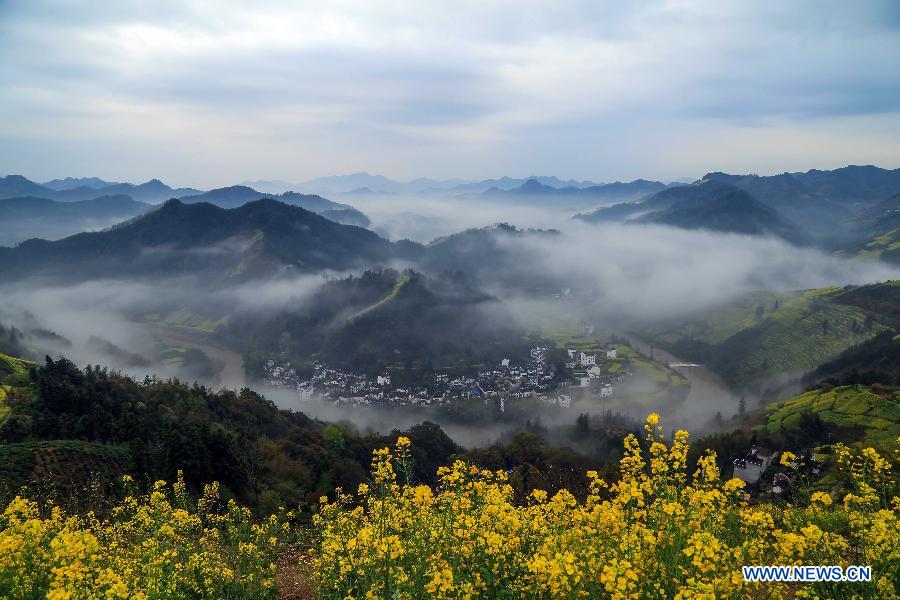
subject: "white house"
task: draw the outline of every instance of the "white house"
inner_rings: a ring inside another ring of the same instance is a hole
[[[384,386],[389,386],[391,383],[391,379],[389,375],[381,375],[377,376],[376,381],[377,385]]]
[[[595,355],[582,352],[580,356],[580,362],[582,366],[588,366],[596,364],[596,359]]]
[[[606,351],[606,357],[609,359],[613,359],[617,358],[617,349],[615,348],[611,348]]]
[[[606,385],[600,388],[600,396],[603,397],[611,397],[613,394],[613,387],[610,385]]]
[[[573,379],[572,387],[589,387],[590,383],[590,377],[582,377],[580,376]]]
[[[509,358],[505,358],[501,360],[501,366],[504,367],[509,367],[510,363],[510,359]]]
[[[570,396],[566,395],[560,395],[557,399],[558,405],[563,408],[571,408],[571,400]]]
[[[759,480],[763,472],[770,466],[773,459],[773,454],[770,450],[754,446],[750,450],[746,457],[734,460],[734,472],[733,476],[742,480],[749,484],[754,484]]]
[[[600,367],[595,365],[587,369],[588,375],[592,378],[596,378],[601,376],[604,370]]]

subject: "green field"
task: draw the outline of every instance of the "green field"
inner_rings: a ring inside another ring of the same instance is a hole
[[[735,387],[751,386],[781,374],[800,375],[835,357],[845,350],[874,336],[886,328],[868,318],[868,313],[859,307],[835,302],[844,291],[835,287],[815,290],[787,293],[756,292],[748,294],[725,307],[707,312],[700,318],[645,330],[640,334],[682,358],[705,363]]]
[[[185,309],[181,309],[174,312],[163,315],[156,313],[145,315],[145,319],[150,322],[162,324],[167,326],[208,333],[214,333],[221,327],[228,323],[229,317],[225,316],[218,319],[193,313]]]
[[[813,390],[791,399],[776,403],[767,408],[767,421],[765,426],[770,433],[796,428],[800,422],[801,414],[807,411],[818,415],[825,423],[844,428],[854,429],[862,433],[861,443],[878,446],[889,446],[900,437],[900,390],[856,385]]]
[[[862,243],[845,250],[835,252],[836,255],[851,258],[867,260],[884,260],[890,262],[900,262],[900,228],[898,228],[874,237]]]

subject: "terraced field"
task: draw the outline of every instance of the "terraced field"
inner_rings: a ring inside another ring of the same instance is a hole
[[[645,331],[641,334],[679,356],[705,363],[736,388],[749,387],[779,375],[799,375],[838,355],[845,350],[870,338],[885,329],[860,308],[834,301],[844,291],[835,287],[783,294],[764,292],[752,293],[721,309],[707,312],[702,318]]]
[[[770,433],[798,428],[803,412],[810,412],[816,414],[826,423],[840,427],[860,431],[864,445],[889,446],[900,437],[900,388],[869,387],[860,385],[813,390],[791,399],[774,404],[767,411],[768,419],[765,425]]]
[[[56,497],[63,498],[70,493],[82,492],[96,479],[111,481],[133,470],[130,453],[126,447],[72,440],[46,441],[0,444],[0,494],[8,495],[15,492],[24,486],[40,487],[52,480],[55,489],[49,491]]]
[[[4,378],[13,375],[23,375],[27,373],[29,365],[33,364],[32,362],[22,359],[9,356],[4,354],[0,354],[0,378]]]
[[[181,309],[174,312],[163,315],[154,313],[145,316],[146,320],[151,322],[184,329],[196,331],[209,334],[214,333],[221,327],[228,323],[229,317],[225,316],[218,319],[193,313],[185,309]]]

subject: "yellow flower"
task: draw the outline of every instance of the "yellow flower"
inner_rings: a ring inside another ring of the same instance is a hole
[[[782,451],[780,458],[780,464],[784,466],[793,467],[797,457],[793,452],[787,451]]]

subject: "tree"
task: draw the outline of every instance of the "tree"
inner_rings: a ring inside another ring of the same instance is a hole
[[[589,416],[585,413],[580,413],[576,420],[576,435],[582,438],[587,436],[589,432]]]
[[[341,452],[345,446],[345,441],[343,433],[337,426],[329,425],[323,429],[322,434],[325,445],[328,449],[334,452]]]

